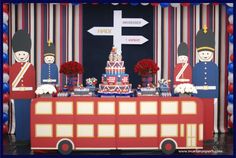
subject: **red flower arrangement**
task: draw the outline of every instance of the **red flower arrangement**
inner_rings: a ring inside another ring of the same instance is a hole
[[[67,62],[61,65],[60,68],[60,73],[62,73],[66,75],[70,75],[81,74],[83,73],[84,69],[82,65],[83,64],[81,64],[77,62],[72,61],[68,61],[70,62]]]
[[[159,68],[155,62],[151,59],[143,59],[139,61],[138,61],[134,68],[134,72],[141,76],[146,76],[155,74],[159,69]]]

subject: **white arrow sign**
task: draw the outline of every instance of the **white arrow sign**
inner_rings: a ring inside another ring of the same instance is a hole
[[[87,31],[94,36],[113,36],[113,43],[114,45],[117,49],[117,53],[121,53],[122,52],[121,47],[122,49],[122,44],[129,44],[140,45],[148,41],[145,37],[137,35],[138,36],[123,36],[122,33],[122,28],[125,27],[142,27],[148,23],[147,21],[141,18],[122,18],[122,11],[120,10],[115,10],[113,16],[113,27],[93,27]]]
[[[114,27],[93,27],[87,31],[93,35],[100,36],[110,36],[114,35]]]
[[[122,44],[131,44],[135,45],[133,44],[140,45],[148,41],[149,40],[142,36],[122,36],[121,41]]]
[[[141,18],[123,18],[122,20],[122,24],[120,24],[124,27],[143,27],[145,25],[149,23],[145,20]]]

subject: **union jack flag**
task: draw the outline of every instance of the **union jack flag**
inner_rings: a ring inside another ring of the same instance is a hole
[[[112,76],[113,77],[108,77],[107,80],[108,83],[115,83],[116,81],[116,77]]]
[[[122,78],[122,83],[128,83],[128,77],[126,76]]]

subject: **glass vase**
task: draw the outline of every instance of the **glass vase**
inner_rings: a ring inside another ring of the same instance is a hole
[[[67,75],[67,86],[69,91],[74,91],[74,88],[78,86],[77,85],[78,78],[77,74],[69,74],[71,75]]]
[[[142,87],[147,87],[148,84],[152,84],[153,82],[153,75],[149,74],[150,75],[142,76],[141,80],[142,82]]]

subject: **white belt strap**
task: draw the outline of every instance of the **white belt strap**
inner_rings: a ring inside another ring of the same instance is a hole
[[[56,82],[56,79],[43,79],[43,82]]]
[[[15,88],[18,84],[20,82],[21,78],[23,78],[24,75],[28,69],[30,65],[30,63],[25,63],[25,64],[20,71],[13,82],[12,83],[12,87]]]
[[[31,87],[14,87],[13,86],[12,91],[30,91],[34,89]]]
[[[216,90],[216,86],[196,86],[194,87],[198,90]]]
[[[176,79],[178,82],[180,77],[186,69],[188,65],[188,63],[186,63],[179,72],[176,77]],[[188,80],[189,82],[189,79]]]

